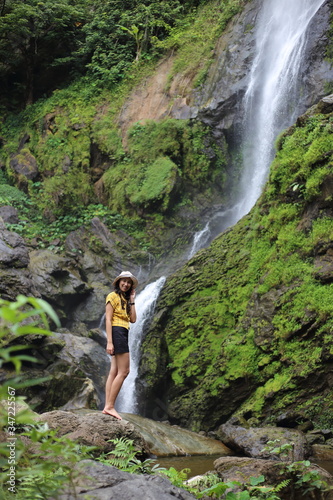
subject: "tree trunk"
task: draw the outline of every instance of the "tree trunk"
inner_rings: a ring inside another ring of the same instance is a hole
[[[35,61],[36,43],[34,38],[30,38],[29,45],[26,55],[25,59],[26,69],[25,94],[25,99],[26,105],[32,104],[34,95],[34,77]]]

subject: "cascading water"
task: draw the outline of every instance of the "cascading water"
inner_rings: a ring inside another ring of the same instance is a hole
[[[269,166],[273,158],[274,148],[274,141],[279,132],[294,122],[299,112],[298,99],[301,86],[299,75],[307,38],[307,29],[311,20],[325,0],[265,0],[261,14],[256,35],[256,56],[252,66],[249,85],[245,95],[244,103],[245,117],[245,129],[244,166],[240,189],[240,194],[242,201],[237,214],[237,218],[242,217],[251,209],[260,195],[268,174]]]
[[[243,102],[244,126],[243,149],[243,167],[237,195],[231,208],[225,212],[216,214],[221,220],[218,228],[212,223],[214,217],[201,232],[196,233],[190,255],[202,248],[221,232],[235,223],[251,210],[260,195],[269,172],[269,166],[274,156],[274,142],[278,134],[285,128],[293,123],[301,110],[298,105],[298,97],[301,89],[300,70],[306,44],[308,27],[311,21],[325,0],[264,0],[256,28],[256,46],[255,55],[250,74],[248,87]]]
[[[227,228],[233,225],[251,209],[260,195],[268,175],[269,168],[274,152],[274,141],[279,132],[294,122],[298,114],[304,111],[298,107],[298,97],[301,86],[299,75],[307,39],[307,29],[311,21],[325,0],[264,0],[256,28],[256,50],[249,78],[249,84],[243,102],[244,128],[243,147],[243,167],[237,195],[230,208],[215,213],[203,229],[194,235],[193,243],[187,258],[190,258],[200,249],[208,245],[212,239]],[[140,349],[144,327],[152,316],[156,301],[165,281],[164,277],[147,286],[136,298],[138,314],[137,323],[131,327],[130,337],[131,371],[122,388],[117,401],[117,410],[136,414],[138,407],[135,387],[140,357]]]
[[[116,401],[117,410],[122,412],[137,413],[137,409],[138,405],[136,395],[136,382],[140,358],[140,349],[143,338],[144,331],[153,315],[156,301],[165,282],[166,277],[161,277],[156,281],[147,285],[141,293],[135,298],[137,314],[137,321],[130,328],[129,338],[130,360],[130,372],[123,385]]]

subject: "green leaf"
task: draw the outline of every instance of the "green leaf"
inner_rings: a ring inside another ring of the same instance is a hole
[[[264,482],[265,481],[265,477],[266,476],[262,475],[258,477],[250,477],[250,484],[253,486],[255,486],[259,484]]]

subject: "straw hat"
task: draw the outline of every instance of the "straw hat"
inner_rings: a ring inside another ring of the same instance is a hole
[[[133,284],[133,288],[136,288],[138,285],[138,281],[137,279],[131,272],[127,271],[122,271],[115,279],[113,282],[113,285],[116,286],[117,281],[123,278],[129,278],[132,280]]]

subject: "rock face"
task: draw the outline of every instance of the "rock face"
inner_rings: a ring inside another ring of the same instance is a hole
[[[112,288],[112,280],[124,269],[131,269],[134,274],[138,275],[140,267],[138,262],[149,258],[138,250],[132,258],[122,251],[130,245],[127,235],[111,233],[97,217],[92,220],[90,228],[83,228],[70,234],[66,241],[66,253],[62,255],[46,249],[38,250],[30,248],[21,236],[6,229],[2,219],[0,225],[0,294],[5,299],[14,300],[18,294],[30,295],[43,298],[53,306],[61,321],[63,327],[70,328],[73,332],[85,330],[88,335],[88,330],[84,325],[90,328],[98,327],[104,312],[105,298]],[[143,271],[139,277],[141,282],[146,278]]]
[[[255,44],[254,29],[262,4],[261,0],[245,2],[243,10],[230,21],[228,27],[219,40],[214,50],[213,59],[203,86],[193,91],[190,77],[185,82],[179,74],[174,77],[169,92],[165,91],[168,75],[172,67],[173,60],[170,56],[157,67],[155,74],[133,91],[123,108],[118,121],[124,136],[126,131],[134,122],[152,119],[159,120],[167,115],[179,119],[198,118],[213,129],[215,137],[226,135],[231,147],[242,124],[241,101],[247,88],[251,65],[253,61]],[[301,78],[302,84],[301,101],[299,105],[300,112],[304,111],[321,97],[325,95],[324,88],[325,83],[333,78],[333,70],[325,57],[328,40],[329,21],[333,2],[325,2],[313,20],[309,28],[308,44],[306,48],[307,60],[303,61]]]
[[[217,46],[214,60],[203,88],[195,95],[192,114],[196,115],[204,122],[213,127],[216,135],[226,132],[230,143],[237,137],[237,131],[241,126],[243,118],[240,112],[240,104],[247,87],[250,70],[254,55],[254,27],[262,4],[261,0],[256,0],[246,4],[242,12],[232,20],[226,32],[221,38]],[[301,77],[302,85],[301,100],[298,104],[301,113],[319,99],[325,95],[324,88],[325,82],[333,79],[333,71],[329,63],[325,58],[326,47],[328,42],[327,33],[329,29],[329,21],[332,8],[332,2],[325,2],[313,20],[309,28],[308,44],[305,51],[306,57],[302,64]]]
[[[23,268],[27,266],[29,262],[29,256],[27,248],[23,238],[16,233],[11,232],[7,230],[4,224],[2,219],[0,219],[0,264],[1,268],[7,267],[18,268]]]
[[[156,476],[146,476],[126,473],[113,467],[86,460],[79,463],[76,468],[79,473],[75,483],[75,492],[67,492],[59,497],[60,500],[73,500],[79,498],[92,498],[98,500],[134,500],[141,498],[147,500],[191,500],[196,497],[185,491],[172,485],[168,479]]]
[[[27,352],[40,362],[33,368],[23,367],[23,375],[29,379],[43,377],[51,377],[51,379],[32,386],[24,391],[30,404],[39,412],[58,408],[65,409],[88,408],[101,408],[104,404],[104,390],[106,379],[110,366],[110,362],[104,348],[94,340],[67,333],[54,333],[53,336],[40,339],[29,339],[32,345]]]
[[[216,238],[209,248],[200,251],[183,267],[167,280],[157,304],[155,318],[143,343],[139,380],[146,381],[141,386],[146,415],[151,416],[154,409],[151,403],[161,397],[169,420],[192,429],[212,430],[233,416],[243,416],[248,426],[277,423],[281,426],[285,414],[293,415],[287,426],[296,428],[301,423],[314,422],[329,428],[333,424],[331,410],[333,361],[330,343],[331,334],[330,267],[332,243],[332,219],[333,215],[331,173],[332,141],[330,122],[333,111],[329,98],[299,117],[296,124],[283,134],[265,191],[254,209],[234,226]],[[301,141],[308,141],[311,157],[308,172],[304,172],[307,150],[300,147]],[[316,123],[317,141],[313,143],[306,134],[310,125]],[[313,230],[317,236],[312,240]],[[294,162],[295,153],[299,160]]]

